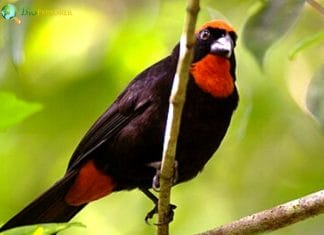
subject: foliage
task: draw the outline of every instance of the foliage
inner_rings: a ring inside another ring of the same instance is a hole
[[[258,5],[261,5],[256,9],[256,13],[251,16],[247,21],[244,28],[243,35],[243,41],[246,46],[254,55],[258,61],[263,62],[264,56],[269,47],[273,45],[277,40],[284,36],[296,20],[304,6],[305,0],[291,0],[287,1],[275,0],[270,1],[257,1]]]
[[[6,128],[8,128],[15,125],[27,117],[33,114],[41,109],[41,105],[40,105],[36,103],[29,103],[25,101],[17,99],[13,94],[5,92],[0,92],[0,113],[3,114],[0,120],[0,131]]]
[[[53,223],[36,225],[24,226],[18,228],[14,228],[0,233],[2,235],[51,235],[56,233],[61,232],[69,228],[74,226],[81,227],[85,227],[83,224],[75,222],[74,223],[70,222],[72,223]]]
[[[315,117],[324,130],[324,78],[324,66],[322,66],[320,70],[316,72],[316,73],[312,79],[308,89],[306,100],[308,109]]]
[[[21,21],[19,25],[4,19],[0,19],[0,94],[10,94],[9,99],[17,101],[18,108],[3,111],[4,102],[0,98],[0,123],[12,120],[0,134],[0,221],[3,222],[38,195],[63,175],[70,155],[88,128],[115,98],[135,75],[170,52],[180,37],[184,15],[184,2],[176,0],[66,1],[26,1],[14,1]],[[214,17],[226,17],[238,31],[239,39],[236,50],[237,60],[237,82],[240,94],[240,102],[227,135],[220,148],[201,174],[194,180],[173,188],[171,202],[177,205],[175,220],[171,225],[171,234],[191,234],[201,232],[240,217],[319,190],[323,187],[323,130],[309,113],[308,108],[321,122],[323,106],[322,97],[324,93],[322,83],[323,49],[322,41],[306,40],[319,34],[323,28],[323,18],[315,9],[299,1],[289,1],[290,7],[271,12],[271,27],[266,26],[256,19],[263,16],[265,7],[256,8],[254,0],[236,0],[222,1],[206,0],[202,2],[198,25]],[[73,227],[60,234],[135,234],[153,234],[156,227],[144,224],[144,215],[153,206],[140,191],[117,193],[89,205],[74,219],[87,225],[86,229]],[[320,234],[324,229],[323,216],[277,231],[272,234]],[[72,11],[72,16],[20,16],[22,9],[66,9]],[[251,47],[261,42],[261,33],[274,35],[269,43],[250,51]],[[298,53],[289,61],[289,54],[298,47]],[[294,11],[288,17],[284,17],[286,9]],[[261,5],[273,2],[263,0]],[[257,65],[263,63],[262,72]],[[260,32],[252,27],[262,27]],[[18,119],[10,119],[17,115]]]

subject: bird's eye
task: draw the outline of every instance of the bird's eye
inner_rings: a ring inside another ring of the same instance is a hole
[[[210,31],[206,29],[204,30],[202,30],[199,35],[199,37],[201,40],[205,40],[209,39],[210,35]]]

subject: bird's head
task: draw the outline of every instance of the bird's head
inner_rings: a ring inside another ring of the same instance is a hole
[[[232,26],[222,20],[215,20],[204,23],[196,32],[196,40],[197,38],[195,49],[195,55],[194,62],[200,60],[205,56],[209,54],[220,56],[226,58],[231,58],[236,42],[237,37],[235,32]]]

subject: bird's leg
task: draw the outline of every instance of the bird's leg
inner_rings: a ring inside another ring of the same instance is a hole
[[[152,183],[152,187],[154,191],[159,192],[160,190],[160,184],[161,168],[162,162],[160,161],[155,161],[157,162],[152,162],[147,165],[151,167],[154,167],[152,168],[156,169],[156,173],[153,178]],[[172,179],[173,186],[178,180],[178,163],[176,159],[174,162],[173,181]]]
[[[145,222],[150,225],[149,220],[153,218],[154,215],[158,213],[158,198],[146,188],[140,188],[140,189],[148,198],[152,200],[152,201],[155,205],[153,209],[147,213],[146,217],[145,218]],[[174,214],[174,209],[176,209],[176,206],[172,204],[170,204],[169,207],[169,212],[167,217],[167,221],[163,222],[166,223],[172,222]],[[158,225],[160,224],[156,224],[154,225]]]
[[[145,221],[148,225],[149,224],[149,220],[153,218],[154,214],[157,214],[158,212],[158,206],[157,208],[158,202],[158,198],[152,193],[147,189],[145,188],[140,188],[141,191],[150,199],[151,199],[155,206],[154,207],[151,211],[149,211],[145,217]]]

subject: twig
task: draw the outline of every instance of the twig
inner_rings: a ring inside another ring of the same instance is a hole
[[[324,8],[321,4],[314,0],[307,0],[307,3],[313,7],[323,16],[324,16]]]
[[[324,213],[324,190],[320,191],[292,201],[261,212],[256,213],[252,215],[245,217],[226,225],[225,225],[196,235],[248,235],[272,231],[290,225],[319,214]]]
[[[199,0],[188,0],[187,5],[187,12],[180,44],[180,51],[176,74],[175,75],[170,98],[170,102],[166,127],[166,130],[164,142],[160,181],[160,190],[158,208],[158,224],[157,235],[167,235],[169,231],[168,218],[170,199],[170,191],[172,186],[172,182],[174,167],[174,163],[176,151],[176,147],[181,118],[182,111],[185,98],[189,70],[193,55],[193,47],[195,42],[195,38],[194,34],[197,17],[199,10]]]

